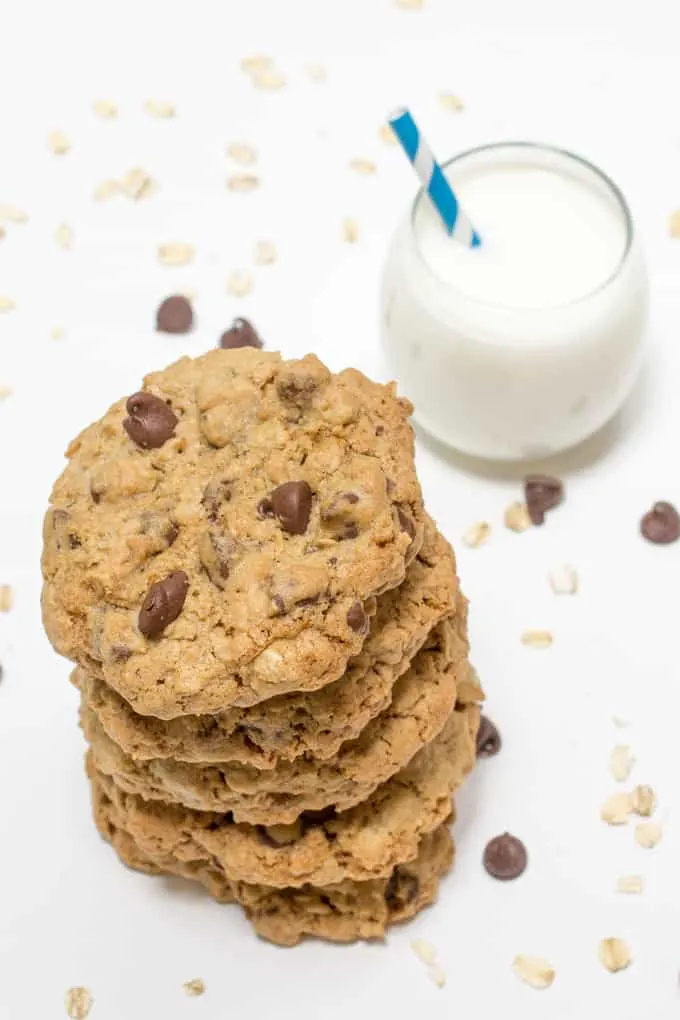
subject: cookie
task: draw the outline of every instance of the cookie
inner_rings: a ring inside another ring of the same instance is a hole
[[[167,721],[139,715],[105,683],[78,668],[73,680],[109,737],[127,754],[135,759],[168,758],[199,763],[238,761],[262,770],[306,754],[322,760],[334,756],[345,741],[356,738],[368,723],[389,704],[393,687],[438,621],[455,613],[452,662],[467,655],[467,603],[458,588],[452,549],[427,517],[422,548],[408,568],[403,584],[380,597],[368,637],[359,653],[351,659],[344,677],[313,692],[286,694],[249,708],[232,708],[213,716],[186,716]]]
[[[232,813],[235,821],[257,824],[290,824],[305,811],[317,811],[331,806],[342,812],[364,800],[380,785],[406,766],[419,750],[437,736],[454,710],[457,678],[466,676],[467,666],[464,660],[455,667],[450,660],[450,643],[446,637],[452,623],[440,623],[427,647],[416,656],[410,669],[398,680],[390,706],[367,726],[358,739],[344,744],[336,755],[325,761],[303,757],[266,771],[233,762],[219,765],[200,765],[161,760],[135,762],[110,740],[86,705],[81,705],[81,723],[97,770],[111,776],[119,788],[149,800],[159,800],[201,810]]]
[[[218,900],[225,903],[240,903],[256,931],[263,937],[282,946],[296,945],[304,935],[310,935],[338,942],[383,938],[388,926],[412,917],[436,898],[439,880],[452,866],[454,850],[446,822],[421,839],[416,857],[408,863],[396,865],[389,877],[358,882],[347,880],[330,886],[280,889],[230,880],[215,861],[187,863],[171,855],[152,856],[140,848],[124,826],[124,819],[95,776],[92,782],[93,805],[96,823],[101,835],[112,844],[121,860],[129,867],[154,875],[165,874],[178,876],[200,883]]]
[[[394,386],[377,385],[352,368],[333,376],[314,355],[287,363],[275,354],[246,348],[213,351],[195,360],[187,358],[145,379],[145,390],[119,402],[68,447],[69,464],[54,487],[44,527],[43,618],[48,635],[57,650],[109,684],[140,713],[168,719],[182,715],[220,712],[231,705],[248,706],[291,690],[312,691],[340,677],[365,640],[376,596],[400,584],[423,539],[424,513],[414,466],[410,403],[396,397]]]
[[[475,705],[453,712],[441,735],[420,751],[406,768],[377,789],[365,802],[337,815],[332,809],[303,815],[293,825],[266,827],[234,822],[231,815],[197,811],[146,800],[122,791],[111,778],[96,770],[90,757],[87,767],[115,806],[124,825],[142,851],[151,856],[174,856],[188,864],[216,863],[231,880],[276,886],[328,885],[348,879],[356,881],[388,877],[396,865],[415,859],[421,839],[445,821],[451,810],[451,796],[474,764],[479,711]]]

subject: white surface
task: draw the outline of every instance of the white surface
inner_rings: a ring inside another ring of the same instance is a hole
[[[60,1019],[67,986],[85,984],[96,997],[91,1020],[397,1017],[665,1020],[678,1016],[679,916],[678,623],[680,547],[650,547],[637,536],[638,516],[658,497],[680,501],[677,461],[680,286],[680,243],[667,240],[667,216],[680,202],[679,74],[674,3],[504,2],[429,0],[423,13],[397,12],[385,1],[103,4],[23,2],[4,12],[0,86],[1,200],[27,206],[32,218],[0,244],[0,292],[13,296],[20,308],[0,318],[0,381],[16,391],[0,408],[2,501],[0,579],[15,587],[16,607],[0,620],[0,791],[4,822],[0,851],[0,1018],[10,1020]],[[516,481],[476,470],[421,442],[420,473],[431,510],[453,540],[475,519],[489,517],[495,530],[486,548],[459,551],[460,568],[472,605],[472,649],[506,744],[500,757],[482,764],[461,799],[457,866],[435,907],[380,946],[336,948],[313,942],[288,952],[257,942],[237,910],[124,870],[92,830],[69,667],[54,656],[41,632],[38,607],[41,516],[67,440],[148,370],[182,353],[205,350],[236,312],[251,313],[269,343],[292,355],[312,348],[329,362],[377,372],[377,281],[389,233],[413,191],[412,171],[398,151],[382,148],[375,133],[386,109],[412,103],[436,149],[447,151],[503,136],[530,136],[576,148],[610,171],[631,198],[650,259],[656,344],[642,384],[622,421],[600,443],[563,461],[569,501],[543,529],[515,536],[500,527],[503,507],[519,491]],[[653,852],[637,847],[631,829],[609,829],[598,820],[599,803],[615,786],[606,771],[610,748],[623,740],[636,750],[635,780],[651,782],[659,794],[665,839]],[[507,827],[525,839],[532,859],[523,880],[505,887],[485,877],[479,861],[485,840]],[[136,165],[148,167],[163,189],[149,203],[93,205],[92,185]],[[190,337],[160,338],[151,329],[157,300],[182,285],[197,288],[198,329]],[[226,194],[224,145],[241,137],[258,145],[263,186],[255,196]],[[224,280],[261,236],[277,241],[281,262],[257,273],[255,290],[243,303],[226,296]],[[276,54],[291,83],[279,94],[253,92],[236,67],[239,57],[258,50]],[[548,957],[558,973],[552,989],[539,993],[519,983],[510,966],[517,952]],[[627,972],[610,976],[597,961],[597,943],[607,935],[627,938],[635,961]],[[153,247],[164,239],[196,241],[197,263],[175,271],[156,265]],[[449,981],[442,991],[433,986],[408,944],[416,936],[435,944]],[[582,593],[574,598],[552,596],[546,571],[565,560],[580,569]],[[518,634],[527,627],[553,627],[556,645],[541,653],[522,647]],[[139,108],[150,96],[178,102],[175,122],[150,121]],[[612,890],[618,874],[640,871],[648,882],[642,897],[617,897]],[[73,152],[59,160],[46,153],[45,136],[56,127],[73,137]],[[348,214],[360,219],[363,240],[353,248],[339,242],[339,222]],[[95,120],[89,107],[95,98],[114,98],[121,106],[117,123]],[[71,254],[56,249],[51,234],[62,219],[73,224],[77,241]],[[379,174],[365,181],[345,166],[355,154],[377,158]],[[435,104],[439,88],[462,95],[468,109],[455,117]],[[328,85],[311,85],[301,67],[316,59],[329,65]],[[202,976],[207,994],[188,1000],[180,983]],[[634,720],[624,733],[613,728],[612,712]],[[63,342],[48,337],[57,324],[69,329]]]
[[[390,246],[382,286],[382,334],[386,361],[398,379],[406,380],[419,422],[440,441],[468,455],[518,461],[564,452],[597,432],[620,408],[636,380],[648,327],[649,287],[638,231],[628,229],[628,212],[606,178],[585,162],[553,147],[500,144],[468,152],[447,168],[458,194],[484,239],[480,247],[467,249],[446,236],[428,199],[421,192],[413,213],[409,209]]]
[[[535,163],[533,150],[508,157],[504,150],[492,149],[474,159],[447,168],[447,175],[462,206],[467,210],[484,242],[478,249],[467,248],[453,240],[444,230],[430,201],[418,201],[414,224],[417,246],[434,275],[474,302],[522,310],[546,310],[546,317],[555,307],[578,301],[601,286],[614,274],[623,257],[627,239],[626,220],[617,199],[603,188],[601,182],[582,178],[578,166],[555,152],[547,166]],[[518,336],[515,342],[522,344],[526,338]]]

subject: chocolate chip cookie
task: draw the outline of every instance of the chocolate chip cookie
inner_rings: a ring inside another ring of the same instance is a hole
[[[373,717],[388,705],[394,685],[439,621],[454,613],[454,631],[450,634],[452,663],[462,660],[467,654],[467,603],[458,588],[452,549],[427,517],[422,548],[408,568],[404,584],[380,596],[369,634],[360,652],[350,660],[344,677],[314,692],[285,694],[249,708],[232,708],[213,716],[186,716],[168,721],[138,714],[104,682],[78,669],[73,680],[111,740],[134,759],[168,758],[199,763],[238,761],[258,769],[273,768],[278,762],[292,760],[304,754],[323,760],[335,755],[343,742],[356,738]],[[482,700],[480,692],[466,701]]]
[[[57,650],[111,686],[139,713],[169,719],[182,715],[220,712],[231,705],[248,706],[292,690],[312,691],[340,677],[365,640],[377,596],[401,583],[422,542],[425,516],[414,466],[410,403],[351,369],[333,376],[315,356],[287,362],[275,354],[244,348],[213,351],[195,360],[186,358],[146,379],[143,390],[115,404],[102,419],[86,429],[68,448],[69,464],[54,487],[45,523],[43,614],[47,633]]]
[[[327,885],[349,879],[356,881],[388,877],[396,865],[415,859],[421,839],[448,819],[451,808],[451,795],[474,765],[479,709],[474,705],[453,712],[440,735],[416,755],[407,767],[378,788],[363,803],[338,814],[332,809],[304,814],[291,825],[256,826],[234,822],[232,815],[205,812],[149,801],[121,790],[113,779],[98,771],[89,756],[88,768],[124,820],[124,826],[141,850],[151,856],[175,856],[188,864],[216,863],[231,880],[277,886]]]
[[[125,827],[125,818],[94,775],[92,783],[93,802],[96,824],[102,836],[112,844],[122,861],[131,868],[151,874],[172,874],[201,884],[218,900],[225,903],[240,903],[258,934],[282,946],[296,945],[304,935],[311,935],[339,942],[382,938],[389,925],[408,919],[436,898],[439,879],[447,872],[453,862],[453,846],[446,822],[422,838],[413,860],[395,866],[388,877],[357,882],[346,880],[334,885],[282,889],[233,881],[227,877],[217,861],[187,861],[166,853],[152,854],[140,848]]]
[[[292,823],[304,812],[332,807],[341,812],[366,799],[377,787],[406,766],[416,753],[439,734],[455,706],[457,677],[466,675],[467,663],[451,664],[449,635],[451,621],[439,624],[428,646],[417,655],[408,671],[397,681],[390,706],[369,724],[358,739],[343,744],[336,756],[324,761],[305,756],[262,771],[236,762],[213,765],[189,764],[160,759],[136,763],[109,739],[86,704],[81,705],[81,723],[97,770],[112,777],[119,788],[149,800],[157,800],[202,810],[232,813],[235,821],[257,824]]]

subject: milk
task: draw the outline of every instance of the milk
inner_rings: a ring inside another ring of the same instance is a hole
[[[445,169],[459,200],[483,240],[480,248],[466,249],[447,235],[428,199],[422,193],[394,239],[386,265],[383,288],[383,341],[387,358],[403,390],[415,403],[417,420],[439,439],[469,454],[490,458],[521,459],[543,456],[574,445],[599,428],[617,411],[630,389],[638,369],[647,316],[648,290],[644,264],[625,199],[599,170],[569,153],[533,145],[507,144],[476,150],[452,161]]]

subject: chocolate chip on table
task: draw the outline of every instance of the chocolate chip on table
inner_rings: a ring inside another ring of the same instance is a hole
[[[144,599],[139,613],[138,624],[140,632],[147,638],[157,637],[171,623],[180,615],[185,602],[189,584],[188,575],[183,571],[175,571],[151,586]]]
[[[476,742],[476,753],[478,758],[485,758],[494,756],[500,751],[502,744],[500,733],[494,723],[486,715],[481,715],[479,727]]]
[[[219,342],[219,346],[224,349],[233,349],[245,347],[252,347],[258,349],[263,348],[263,343],[257,332],[250,321],[244,318],[236,318],[229,329],[222,334]]]
[[[640,525],[641,534],[649,541],[655,544],[670,544],[680,538],[680,516],[673,505],[664,501],[655,503],[650,511],[643,516]]]
[[[310,486],[305,481],[291,481],[282,484],[273,490],[269,498],[273,512],[279,520],[284,530],[291,534],[302,535],[306,530],[311,512],[312,494]]]
[[[190,331],[193,324],[193,309],[188,299],[182,295],[174,295],[167,298],[160,304],[156,316],[156,325],[157,331],[172,334],[182,334]]]
[[[507,832],[496,837],[489,842],[484,850],[483,861],[486,871],[494,878],[505,881],[516,879],[523,873],[527,865],[527,852],[523,843],[516,837]]]
[[[141,391],[128,398],[126,405],[128,416],[123,422],[123,426],[130,437],[137,445],[144,449],[156,449],[161,447],[167,440],[173,436],[178,419],[166,402],[153,394]]]
[[[545,513],[559,505],[564,500],[564,486],[560,479],[548,475],[534,474],[526,477],[524,484],[525,500],[530,519],[535,526],[544,524]]]
[[[366,627],[368,620],[362,604],[356,600],[347,612],[347,622],[352,631],[359,632],[363,631]]]

